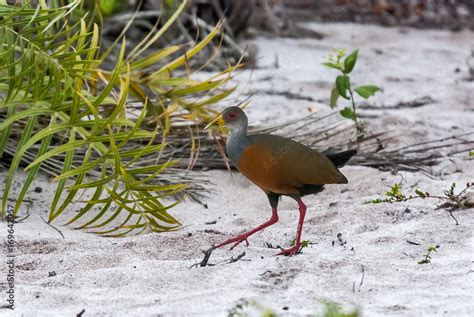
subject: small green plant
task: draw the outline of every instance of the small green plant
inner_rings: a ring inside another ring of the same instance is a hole
[[[406,195],[401,192],[401,186],[398,182],[397,184],[392,185],[390,191],[385,192],[385,196],[388,198],[382,199],[379,198],[366,202],[366,204],[370,203],[374,204],[383,203],[387,203],[402,202],[406,201],[410,199],[417,198],[412,196],[407,197]]]
[[[228,316],[243,317],[251,316],[272,317],[278,317],[279,315],[269,308],[262,305],[254,300],[249,300],[242,298],[228,311]],[[346,313],[341,305],[334,302],[324,300],[322,301],[323,307],[323,313],[319,315],[311,315],[317,317],[360,317],[361,315],[359,309],[355,309],[350,312]],[[288,310],[288,307],[284,307],[283,310]]]
[[[470,150],[472,151],[469,151],[469,156],[473,156],[474,158],[474,150]]]
[[[262,305],[254,300],[249,300],[242,298],[228,311],[228,316],[243,317],[251,316],[272,317],[277,317],[278,315],[271,309]]]
[[[443,191],[444,196],[436,195],[431,195],[429,192],[420,190],[421,189],[415,189],[415,195],[405,195],[401,190],[401,184],[396,184],[392,185],[391,189],[384,194],[388,198],[382,199],[376,199],[366,202],[366,204],[391,203],[400,202],[404,202],[410,200],[419,198],[423,199],[432,198],[444,200],[448,200],[453,206],[457,208],[461,208],[470,207],[465,204],[464,197],[468,189],[474,186],[474,182],[468,182],[463,190],[456,194],[455,191],[457,183],[453,182],[449,189]]]
[[[427,252],[423,257],[423,259],[417,262],[418,264],[423,265],[421,264],[426,264],[431,263],[431,253],[436,252],[437,252],[437,249],[441,246],[437,245],[432,245],[428,247]]]
[[[337,103],[339,96],[343,97],[351,102],[352,108],[347,106],[340,110],[340,114],[344,117],[355,121],[357,133],[362,132],[362,126],[358,121],[354,92],[358,94],[361,98],[367,99],[375,94],[376,92],[381,90],[378,86],[372,85],[363,85],[353,88],[351,82],[349,75],[353,70],[357,61],[359,50],[355,50],[350,54],[346,56],[346,50],[340,49],[329,53],[328,60],[321,64],[327,67],[337,69],[341,74],[336,77],[335,86],[331,91],[330,100],[331,109],[337,107]]]
[[[298,252],[299,254],[302,250],[303,249],[307,247],[311,244],[314,244],[309,240],[305,240],[301,241],[301,243],[300,250]],[[291,239],[290,246],[294,246],[296,242],[296,239],[293,239],[292,241]]]
[[[443,191],[443,195],[431,195],[429,192],[415,189],[415,195],[405,195],[401,190],[401,184],[394,184],[389,191],[385,193],[386,198],[379,198],[365,202],[365,204],[391,203],[404,202],[414,199],[425,199],[432,198],[445,201],[447,202],[438,207],[447,209],[450,215],[455,221],[458,226],[458,222],[451,212],[456,209],[457,209],[474,207],[468,198],[467,193],[468,189],[474,186],[474,182],[467,182],[465,188],[458,193],[455,192],[456,184],[454,181],[448,189]]]
[[[327,301],[323,301],[324,309],[324,311],[322,315],[318,315],[321,317],[357,317],[361,316],[361,315],[358,309],[356,309],[348,313],[345,313],[341,305],[333,302]]]

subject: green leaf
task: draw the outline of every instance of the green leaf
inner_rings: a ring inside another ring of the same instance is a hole
[[[20,206],[23,201],[26,194],[30,186],[38,172],[41,166],[42,165],[38,165],[31,169],[28,173],[28,175],[23,184],[22,190],[20,194],[17,198],[16,207],[15,205],[15,210],[18,210]],[[42,142],[39,150],[37,154],[37,156],[41,155],[41,154],[45,153],[50,145],[52,139],[52,135],[48,135],[46,138],[42,139]],[[56,121],[56,116],[53,116],[50,123],[50,127],[54,125]]]
[[[376,92],[381,90],[380,88],[374,85],[363,85],[365,86],[360,86],[354,89],[354,91],[362,97],[366,99],[375,94]]]
[[[418,189],[415,189],[415,193],[421,198],[424,199],[428,196],[426,194]]]
[[[469,151],[469,156],[474,156],[474,150],[470,150],[472,151]]]
[[[333,108],[337,107],[337,101],[339,97],[339,93],[337,88],[335,87],[331,90],[330,101],[330,107]]]
[[[4,182],[2,205],[1,214],[3,218],[6,208],[7,202],[13,181],[16,173],[21,162],[22,154],[17,150],[10,165],[6,179]],[[25,143],[27,143],[30,138],[37,120],[37,115],[29,117],[25,127],[23,128],[23,132],[20,139],[18,144],[18,148],[23,147]],[[14,215],[18,214],[17,213],[18,209],[14,209]],[[20,206],[21,202],[16,204],[16,206]]]
[[[68,195],[59,208],[56,208],[59,203],[66,184],[67,179],[61,179],[58,183],[52,202],[49,213],[48,222],[52,222],[55,218],[59,216],[66,206],[66,202],[70,203],[74,197],[72,195]],[[75,149],[73,148],[67,152],[65,156],[63,168],[63,172],[70,170],[73,163]],[[75,136],[76,132],[71,129],[69,137],[69,143],[74,142],[75,140]],[[81,181],[81,179],[77,177],[76,182],[77,180]]]
[[[337,69],[343,71],[343,70],[340,64],[328,62],[325,62],[321,64],[329,68],[332,68]]]
[[[339,94],[344,98],[349,100],[350,99],[348,95],[347,94],[347,90],[350,89],[350,79],[348,76],[344,75],[338,75],[336,79],[336,87]]]
[[[238,86],[236,86],[227,90],[222,93],[217,94],[212,97],[209,98],[199,102],[195,104],[193,104],[194,107],[199,108],[206,105],[216,103],[221,100],[225,98],[234,92],[237,87]]]
[[[351,108],[349,107],[345,107],[344,109],[340,111],[340,114],[344,117],[348,119],[355,120],[355,114]]]
[[[72,219],[68,221],[65,225],[67,225],[71,224],[88,212],[93,206],[94,208],[94,204],[90,203],[89,203],[76,214]],[[103,188],[102,186],[98,186],[94,194],[91,198],[91,200],[98,199],[102,193],[103,192]],[[102,170],[101,177],[105,176],[106,169],[104,164]],[[83,225],[84,226],[88,225],[90,222],[94,222],[99,219],[97,218],[93,218],[96,220],[89,220],[89,222],[88,223]]]
[[[132,63],[131,64],[131,71],[140,70],[144,68],[155,64],[159,61],[176,52],[181,48],[177,45],[173,45],[157,51],[139,60]]]
[[[121,12],[125,7],[126,1],[103,0],[99,0],[98,2],[100,10],[104,16],[109,16],[117,12]]]
[[[170,93],[175,96],[183,96],[204,91],[207,91],[219,87],[228,80],[225,77],[224,79],[213,81],[205,81],[198,83],[198,84],[183,88],[179,89],[173,89]]]
[[[356,50],[353,52],[345,58],[344,63],[344,73],[347,74],[351,73],[356,63],[358,55],[358,50]]]
[[[223,23],[220,23],[210,31],[207,36],[194,46],[190,49],[183,55],[177,58],[163,66],[157,71],[147,76],[142,80],[145,82],[149,82],[160,78],[159,76],[166,72],[170,72],[177,68],[182,66],[188,63],[188,60],[198,53],[212,41],[220,32]]]
[[[174,3],[174,0],[165,0],[165,3],[167,7],[172,7]]]
[[[428,248],[428,252],[437,252],[438,246],[439,245],[432,245]]]
[[[175,21],[186,6],[187,2],[188,1],[184,0],[176,10],[173,14],[153,36],[145,41],[145,39],[135,47],[129,55],[132,62],[135,59],[142,53],[158,40],[170,27]]]

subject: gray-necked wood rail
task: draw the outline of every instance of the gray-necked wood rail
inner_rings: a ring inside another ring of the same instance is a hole
[[[272,216],[268,221],[253,229],[221,243],[214,247],[217,248],[233,243],[232,249],[245,240],[248,246],[248,237],[257,232],[277,222],[278,218],[277,207],[280,196],[284,195],[293,198],[298,203],[300,215],[294,247],[282,250],[278,255],[293,255],[300,251],[301,243],[301,234],[305,215],[307,207],[300,198],[306,195],[322,192],[324,184],[344,184],[348,182],[345,176],[336,167],[342,167],[357,151],[352,150],[326,155],[290,139],[275,135],[265,134],[247,134],[248,120],[244,112],[238,107],[228,107],[219,116],[206,126],[206,129],[215,126],[227,126],[229,130],[226,146],[227,153],[232,163],[238,170],[267,194],[272,210]]]

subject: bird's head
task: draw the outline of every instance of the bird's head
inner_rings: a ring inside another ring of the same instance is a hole
[[[246,129],[248,124],[247,120],[247,116],[245,114],[242,109],[236,106],[232,106],[227,108],[219,115],[204,128],[207,129],[214,127],[223,127],[223,126],[227,127],[232,131],[243,129]]]

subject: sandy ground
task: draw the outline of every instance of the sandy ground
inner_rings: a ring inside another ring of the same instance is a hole
[[[458,226],[445,210],[436,208],[436,200],[416,200],[400,204],[367,205],[363,203],[378,196],[400,180],[408,193],[418,187],[439,195],[453,182],[461,184],[474,180],[474,161],[445,162],[456,167],[435,178],[417,173],[402,172],[396,175],[368,168],[349,166],[342,169],[350,184],[329,186],[323,193],[305,199],[308,209],[303,238],[313,243],[296,257],[273,257],[277,250],[268,248],[265,244],[287,246],[294,237],[298,215],[295,203],[286,197],[281,201],[278,224],[250,238],[250,246],[215,251],[210,260],[215,266],[189,269],[203,258],[201,250],[262,223],[271,216],[266,196],[237,173],[214,171],[204,173],[213,181],[211,198],[207,199],[208,209],[191,202],[181,204],[172,211],[186,226],[180,231],[163,234],[152,234],[118,239],[102,238],[60,226],[65,238],[43,222],[54,188],[44,176],[39,177],[35,185],[44,188],[42,193],[31,193],[28,198],[32,201],[29,219],[15,225],[15,237],[17,241],[16,272],[16,310],[0,309],[0,316],[74,316],[84,310],[83,316],[169,316],[182,315],[225,316],[241,307],[253,317],[262,314],[252,301],[283,316],[303,316],[322,312],[321,299],[336,301],[348,309],[359,306],[365,316],[471,316],[474,310],[473,257],[473,209],[455,211]],[[437,102],[413,109],[385,109],[365,110],[361,113],[378,117],[366,120],[371,130],[397,129],[407,131],[408,138],[399,140],[402,145],[473,130],[473,82],[463,81],[467,74],[466,60],[474,37],[472,32],[425,31],[344,24],[326,25],[310,24],[329,35],[323,40],[259,39],[255,41],[260,49],[259,69],[252,73],[251,84],[246,84],[251,72],[241,75],[241,95],[253,90],[260,91],[248,112],[253,123],[277,122],[306,115],[310,108],[323,111],[335,73],[319,65],[331,47],[361,48],[360,65],[366,65],[366,71],[353,78],[361,83],[377,83],[385,91],[370,102],[375,105],[388,106],[427,95]],[[311,98],[315,101],[290,99],[261,91],[288,91]],[[430,264],[418,265],[430,244],[440,245]],[[4,305],[5,273],[0,278],[0,306]],[[0,248],[2,274],[5,269],[4,248]],[[227,263],[243,252],[247,253],[239,262]],[[0,235],[7,236],[5,223],[0,224]],[[274,65],[278,54],[278,69]],[[6,178],[3,170],[0,180]]]

